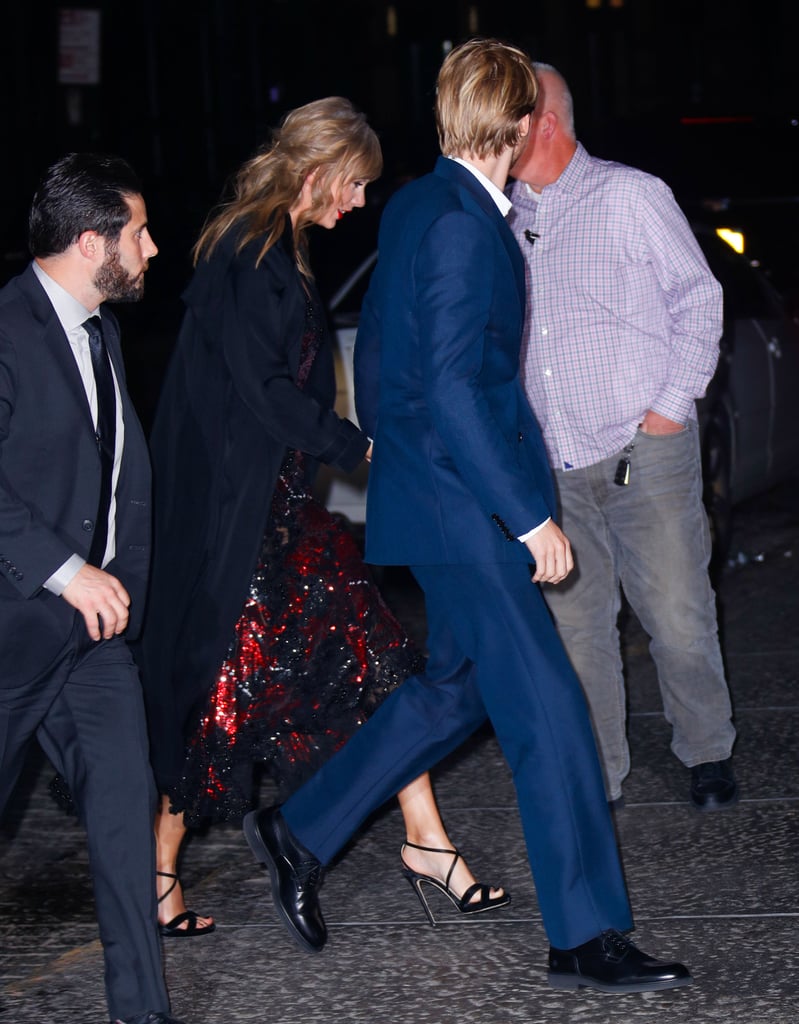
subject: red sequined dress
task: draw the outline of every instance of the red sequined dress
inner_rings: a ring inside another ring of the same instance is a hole
[[[262,762],[276,780],[281,798],[287,796],[328,759],[396,686],[421,666],[421,658],[374,586],[353,537],[310,495],[305,453],[289,449],[281,468],[259,559],[226,656],[212,688],[197,730],[189,743],[182,780],[171,794],[173,810],[183,810],[190,826],[205,820],[237,819],[252,808],[253,766]],[[323,337],[319,309],[309,301],[298,386],[302,387]]]

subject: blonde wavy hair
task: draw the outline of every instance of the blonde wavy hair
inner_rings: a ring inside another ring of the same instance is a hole
[[[482,159],[500,155],[507,147],[515,145],[519,137],[519,121],[534,110],[538,87],[530,57],[524,51],[495,39],[475,38],[453,49],[444,60],[438,75],[435,111],[440,146],[443,154],[449,156],[471,153]]]
[[[192,252],[195,264],[202,258],[209,258],[220,241],[232,228],[241,227],[236,246],[238,252],[254,239],[263,236],[263,243],[256,259],[256,266],[283,234],[286,216],[297,201],[307,176],[314,171],[311,208],[297,218],[294,228],[295,250],[299,269],[306,276],[311,277],[304,234],[317,212],[334,201],[333,186],[337,179],[347,183],[355,180],[372,181],[382,172],[382,155],[379,140],[362,113],[356,110],[349,100],[341,97],[328,97],[294,109],[286,115],[266,146],[255,156],[243,164],[233,179],[233,196],[210,215]]]

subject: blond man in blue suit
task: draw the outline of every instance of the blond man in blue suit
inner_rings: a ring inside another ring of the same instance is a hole
[[[245,820],[245,832],[255,855],[269,867],[276,909],[292,936],[306,950],[320,950],[327,937],[317,895],[322,870],[370,812],[467,738],[489,716],[512,772],[544,926],[550,941],[549,980],[555,987],[641,991],[689,985],[692,978],[683,964],[657,961],[638,950],[623,934],[633,925],[585,702],[536,584],[562,581],[573,567],[569,542],[552,519],[555,506],[552,482],[538,427],[518,381],[519,353],[524,307],[524,271],[518,247],[503,218],[509,206],[501,190],[528,132],[538,86],[527,55],[495,40],[477,39],[450,52],[438,75],[436,113],[442,154],[433,172],[402,189],[389,203],[381,223],[378,263],[367,294],[356,346],[356,396],[361,425],[375,439],[367,507],[367,558],[375,564],[408,564],[425,593],[430,653],[425,673],[408,679],[334,758],[282,807],[255,812]],[[429,874],[410,872],[418,890],[426,881],[443,885],[448,855],[430,853]]]

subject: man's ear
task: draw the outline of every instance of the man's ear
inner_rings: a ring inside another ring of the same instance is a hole
[[[103,237],[95,231],[88,230],[81,233],[77,240],[77,245],[81,256],[92,261],[103,260],[105,253],[105,246]]]
[[[546,111],[538,117],[538,132],[545,140],[551,140],[554,135],[558,125],[558,119],[556,114],[551,111]]]

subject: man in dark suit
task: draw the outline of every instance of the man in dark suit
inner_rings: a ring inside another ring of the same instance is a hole
[[[144,274],[157,249],[150,236],[139,181],[130,167],[117,157],[70,153],[47,170],[33,199],[28,225],[33,263],[0,291],[0,660],[0,811],[5,806],[34,735],[68,784],[86,833],[105,964],[106,990],[111,1019],[129,1024],[172,1024],[162,972],[156,924],[153,821],[155,793],[149,766],[141,687],[125,636],[135,634],[142,612],[150,549],[150,478],[146,443],[126,389],[117,322],[104,301],[135,301],[142,295]]]
[[[307,949],[322,948],[326,933],[316,897],[321,865],[328,862],[366,816],[404,784],[458,746],[488,715],[511,768],[543,920],[550,942],[549,983],[562,988],[593,987],[609,991],[639,991],[689,985],[692,977],[682,964],[656,961],[642,953],[621,934],[633,924],[585,703],[535,582],[560,582],[573,567],[569,543],[553,520],[553,488],[540,433],[519,384],[518,367],[524,307],[524,271],[518,247],[503,218],[509,206],[501,190],[527,133],[538,87],[527,55],[494,40],[474,40],[450,52],[439,73],[436,111],[442,154],[433,173],[410,184],[391,200],[381,222],[378,262],[365,304],[356,347],[356,397],[362,427],[375,439],[368,494],[367,559],[382,564],[409,564],[425,593],[430,657],[424,674],[407,680],[335,757],[283,806],[251,814],[244,829],[255,854],[270,868],[276,907],[291,934]]]

